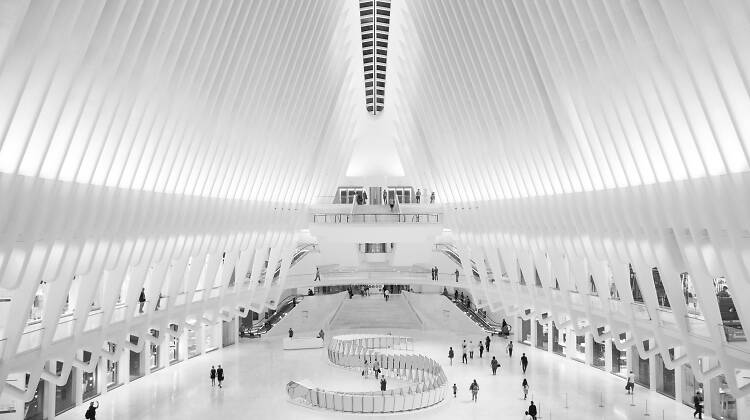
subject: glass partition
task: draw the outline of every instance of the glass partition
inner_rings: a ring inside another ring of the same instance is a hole
[[[85,401],[95,397],[99,395],[98,376],[98,372],[99,366],[98,362],[96,366],[92,372],[83,372],[82,377],[83,401]],[[91,353],[87,351],[83,351],[83,361],[87,363],[91,360]]]
[[[56,386],[55,405],[55,415],[58,415],[67,410],[75,406],[75,399],[73,391],[73,386],[72,379],[74,375],[74,369],[71,367],[66,383],[62,386]],[[63,368],[63,362],[56,362],[56,371],[59,376],[62,372]]]

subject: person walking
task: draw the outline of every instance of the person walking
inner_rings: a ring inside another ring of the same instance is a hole
[[[492,375],[496,375],[496,373],[497,369],[500,365],[495,356],[493,356],[491,362]]]
[[[375,379],[377,379],[379,378],[380,370],[380,365],[377,359],[373,362],[373,370],[375,375]]]
[[[512,358],[513,346],[513,342],[511,341],[509,341],[507,347],[507,352],[509,356],[509,358]]]
[[[472,401],[476,402],[479,388],[479,387],[477,382],[475,378],[469,388],[471,390],[472,396]]]
[[[451,346],[449,349],[448,355],[450,362],[451,367],[452,365],[452,361],[454,357],[454,351]]]
[[[454,292],[454,301],[457,301],[459,296],[459,293],[457,289],[455,289]]]
[[[439,279],[439,270],[437,266],[434,267],[435,277],[435,281],[438,281]]]
[[[390,197],[388,203],[390,207],[390,211],[393,212],[395,204],[395,202],[394,197]]]
[[[470,340],[469,345],[469,358],[472,359],[473,359],[474,352],[475,346],[472,340],[471,342]]]
[[[363,204],[365,204],[366,206],[368,197],[367,195],[367,192],[365,191],[362,192]]]
[[[421,191],[422,190],[418,189],[415,195],[417,205],[418,204],[420,204],[421,196]]]
[[[383,376],[380,380],[380,390],[382,391],[386,391],[387,384],[385,376]]]
[[[460,274],[458,269],[456,269],[454,273],[455,275],[455,281],[458,282],[459,282],[459,276]]]
[[[367,359],[364,359],[362,375],[364,378],[368,378],[369,376],[369,363]]]
[[[634,374],[632,370],[631,370],[628,375],[627,377],[626,390],[628,394],[632,394],[634,391]]]
[[[696,418],[696,414],[698,419],[702,419],[703,407],[702,403],[703,399],[701,392],[697,390],[693,398],[694,408],[694,412],[693,417]]]
[[[321,281],[319,269],[319,267],[316,267],[316,271],[314,281]]]
[[[389,204],[388,203],[388,198],[387,189],[383,188],[383,200],[382,204],[385,205]]]
[[[483,357],[484,349],[484,345],[482,340],[480,338],[479,343],[479,357],[481,358]]]
[[[385,301],[388,302],[390,293],[389,290],[386,289],[385,292]]]
[[[467,364],[467,344],[465,339],[462,344],[462,353],[463,351],[462,358],[462,362],[465,364]]]
[[[433,268],[435,267],[431,268],[431,280],[434,281],[436,280],[435,268]]]
[[[491,340],[489,336],[486,336],[485,341],[485,347],[487,352],[489,353],[490,349]]]
[[[216,378],[216,370],[214,366],[212,366],[210,370],[210,374],[211,384],[213,386],[215,386]]]
[[[525,354],[526,353],[523,353],[521,359],[521,364],[524,375],[525,374],[528,366],[528,359]]]
[[[430,196],[430,204],[434,204],[435,200],[435,195],[434,191],[433,191]]]
[[[528,393],[529,389],[529,385],[526,378],[524,378],[522,382],[522,391],[523,389],[524,400],[528,399],[527,398]]]
[[[528,409],[528,412],[530,416],[531,416],[533,420],[538,420],[536,419],[537,415],[537,408],[533,400],[532,400]]]
[[[454,382],[452,389],[453,387],[453,393],[455,399],[457,395],[457,386]]]
[[[91,402],[87,410],[84,415],[85,419],[94,420],[96,419],[96,411],[99,407],[99,403],[96,401],[92,402]]]
[[[219,388],[222,388],[222,384],[225,378],[224,377],[224,371],[221,365],[218,365],[217,372],[216,370],[218,383]]]
[[[144,313],[143,308],[145,304],[146,300],[145,292],[145,288],[142,288],[141,292],[140,293],[138,301],[139,303],[139,313]]]
[[[290,327],[288,331],[288,336],[289,338],[293,338],[294,333],[292,328]]]

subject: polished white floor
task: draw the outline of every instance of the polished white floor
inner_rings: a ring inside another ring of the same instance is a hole
[[[329,365],[324,349],[282,351],[280,338],[265,338],[248,341],[192,359],[154,373],[102,396],[97,419],[179,419],[183,420],[204,419],[316,419],[363,416],[310,409],[289,403],[285,393],[285,384],[292,379],[318,384],[325,389],[364,391],[379,389],[374,377],[364,381],[358,373]],[[442,361],[450,382],[458,385],[458,396],[428,410],[395,415],[414,419],[521,419],[529,401],[522,400],[520,354],[525,351],[531,360],[527,376],[533,397],[540,409],[543,419],[643,419],[647,400],[650,419],[689,419],[693,415],[690,408],[661,395],[637,387],[634,399],[635,406],[631,406],[631,398],[624,392],[624,381],[608,373],[523,345],[517,345],[511,361],[504,352],[505,340],[494,338],[491,355],[495,355],[502,365],[497,376],[492,376],[487,355],[481,359],[476,355],[469,365],[462,365],[458,357],[450,367],[447,358],[448,346],[452,345],[458,356],[462,337],[439,335],[432,333],[399,331],[416,339],[415,350]],[[212,388],[207,375],[210,365],[221,363],[225,369],[227,380],[223,389]],[[85,407],[80,406],[58,417],[63,420],[82,419]],[[479,401],[473,404],[468,387],[473,378],[480,384]],[[369,419],[395,416],[370,415]],[[605,407],[599,407],[601,397]]]

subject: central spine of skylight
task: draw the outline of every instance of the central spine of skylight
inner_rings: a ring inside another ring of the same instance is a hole
[[[365,83],[366,105],[367,110],[371,115],[376,115],[383,110],[384,101],[388,38],[390,19],[390,0],[360,0],[360,15]]]

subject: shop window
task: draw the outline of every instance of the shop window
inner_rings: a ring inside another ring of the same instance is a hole
[[[711,414],[714,418],[726,420],[737,420],[737,405],[735,397],[729,392],[729,388],[726,379],[725,375],[719,375],[711,380]]]
[[[95,397],[99,394],[98,377],[98,373],[99,365],[98,363],[92,372],[83,372],[82,377],[83,401],[85,401]],[[91,359],[91,353],[87,351],[83,351],[83,362],[88,363]]]
[[[237,331],[233,328],[233,322],[222,321],[222,347],[227,347],[227,346],[235,344],[237,335]]]
[[[585,335],[575,335],[575,345],[571,352],[573,352],[571,356],[574,359],[581,362],[585,362],[586,358],[586,340]]]
[[[179,361],[179,338],[173,336],[169,342],[169,359],[170,365]]]
[[[601,369],[605,369],[605,344],[593,341],[592,349],[593,353],[592,361],[592,365],[597,368]]]
[[[521,332],[520,341],[527,344],[531,345],[531,337],[530,339],[531,331],[531,321],[530,319],[528,320],[522,320],[521,323]]]
[[[536,321],[537,325],[536,347],[540,349],[547,350],[548,348],[548,324],[542,324],[538,321]]]
[[[149,346],[149,366],[152,372],[160,367],[160,346],[156,344],[151,343]],[[156,338],[160,337],[159,336],[159,331],[154,329],[150,329],[150,334]]]
[[[107,370],[106,374],[107,386],[109,390],[119,385],[119,362],[107,360],[106,366]],[[116,348],[116,344],[108,343],[108,350],[111,352],[115,352]]]
[[[187,328],[186,333],[188,346],[187,347],[188,354],[188,358],[191,358],[197,356],[201,353],[199,345],[196,331],[191,328]]]
[[[699,398],[705,399],[705,394],[703,390],[703,383],[696,380],[691,367],[690,364],[685,364],[681,366],[682,372],[682,381],[681,385],[682,389],[682,402],[687,405],[694,408],[694,396],[699,395]]]
[[[38,383],[35,394],[30,401],[26,402],[24,406],[25,413],[24,420],[43,420],[47,418],[44,412],[44,381],[40,380]],[[26,373],[26,385],[28,388],[30,376]]]
[[[623,376],[627,376],[628,373],[627,368],[627,350],[619,350],[615,344],[615,340],[612,340],[612,373]],[[625,334],[620,334],[620,341],[625,341]]]
[[[129,373],[131,381],[142,377],[144,373],[141,364],[141,354],[131,350],[129,353]],[[130,342],[133,344],[138,344],[139,338],[135,336],[131,335],[130,338]]]
[[[669,369],[665,366],[664,361],[660,354],[657,354],[655,358],[656,362],[656,375],[658,382],[657,391],[671,398],[675,399],[675,373],[674,369]],[[674,359],[673,354],[673,349],[670,349],[669,353],[671,358]]]
[[[70,370],[66,383],[62,386],[56,386],[55,405],[55,415],[58,415],[65,411],[66,411],[75,406],[75,397],[73,391],[73,385],[72,381],[74,374],[74,369]],[[63,362],[56,362],[56,371],[59,376],[63,369]]]
[[[649,358],[642,358],[635,348],[633,350],[635,355],[637,355],[637,364],[636,369],[634,369],[635,382],[647,388],[650,388],[650,362]],[[647,340],[644,344],[645,350],[649,350],[649,346]]]
[[[29,314],[29,322],[36,322],[42,319],[44,309],[44,305],[46,301],[47,293],[48,286],[46,282],[41,281],[39,285],[35,294]]]
[[[559,330],[556,326],[554,322],[551,322],[552,336],[552,347],[553,353],[560,355],[565,355],[565,331],[561,335]]]

